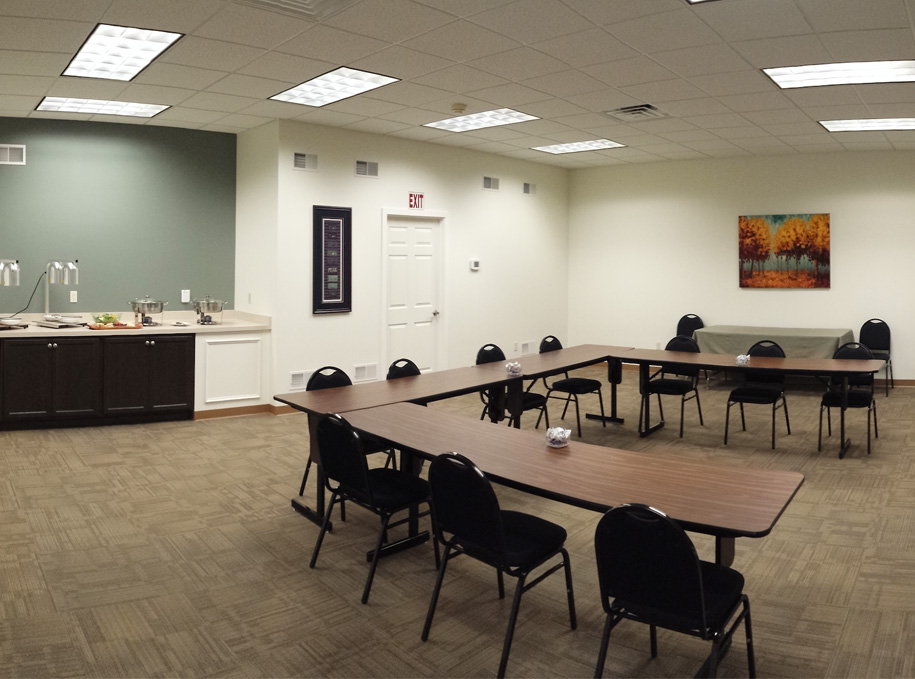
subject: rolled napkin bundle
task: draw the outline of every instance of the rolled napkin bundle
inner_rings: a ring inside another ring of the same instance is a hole
[[[513,375],[517,375],[521,374],[522,368],[521,363],[514,361],[516,362],[509,362],[505,365],[507,372]]]
[[[567,446],[570,438],[571,430],[560,427],[555,427],[547,429],[546,436],[547,445],[551,447],[563,447]]]
[[[746,354],[736,356],[736,361],[737,365],[748,365],[750,362],[750,355]]]

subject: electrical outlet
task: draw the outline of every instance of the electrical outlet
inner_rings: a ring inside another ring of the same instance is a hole
[[[76,303],[78,300],[78,291],[74,290],[70,290],[70,303]]]
[[[188,289],[182,289],[181,292],[181,302],[184,303],[188,303],[191,301],[190,298],[190,290]]]

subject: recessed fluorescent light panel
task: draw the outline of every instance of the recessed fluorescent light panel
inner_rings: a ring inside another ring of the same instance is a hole
[[[150,118],[167,109],[170,106],[128,102],[88,99],[53,97],[45,97],[35,110],[63,113],[98,114],[138,117]]]
[[[399,79],[344,67],[337,69],[271,97],[271,99],[310,106],[319,107],[363,93],[398,81]]]
[[[915,82],[915,60],[898,61],[851,62],[762,69],[782,89],[833,85],[908,82]]]
[[[605,139],[595,140],[553,145],[538,147],[532,147],[532,150],[536,150],[554,154],[560,154],[581,152],[624,147],[625,145]]]
[[[540,119],[539,118],[510,109],[501,109],[466,115],[425,124],[426,126],[453,132],[462,132]]]
[[[915,118],[896,118],[894,119],[855,119],[839,120],[819,121],[821,125],[831,132],[874,131],[915,130]]]
[[[132,79],[172,44],[183,35],[178,33],[119,26],[99,24],[74,57],[62,75],[67,76],[109,79],[127,81]]]

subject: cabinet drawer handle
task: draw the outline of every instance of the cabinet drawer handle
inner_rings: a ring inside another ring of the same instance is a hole
[[[54,347],[52,343],[48,343],[47,346],[49,349]]]
[[[153,340],[149,342],[151,346],[155,346],[155,341]]]

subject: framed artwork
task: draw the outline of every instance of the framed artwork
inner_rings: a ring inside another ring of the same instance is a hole
[[[742,216],[738,217],[739,283],[740,288],[830,288],[830,216],[827,212],[815,214],[761,215]]]
[[[313,314],[352,312],[351,293],[352,230],[351,219],[351,208],[320,206],[313,206]]]

